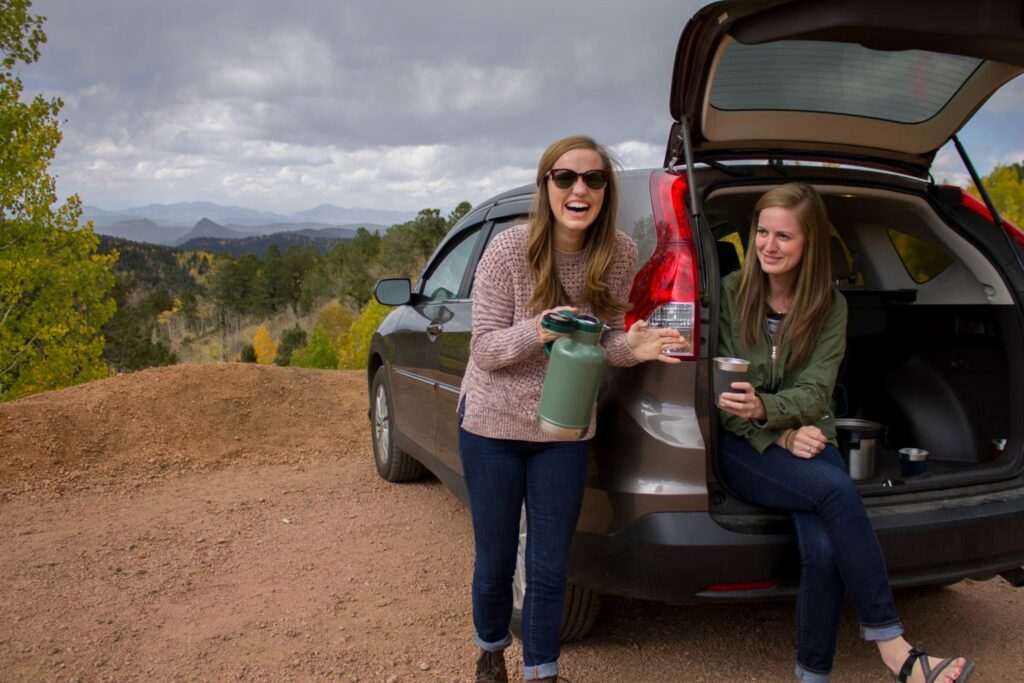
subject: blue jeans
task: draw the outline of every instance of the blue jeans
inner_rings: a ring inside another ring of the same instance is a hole
[[[517,557],[521,510],[525,501],[528,534],[525,552],[526,587],[521,626],[526,681],[557,675],[567,556],[581,506],[587,471],[589,441],[569,442],[536,442],[494,439],[466,432],[459,426],[460,455],[470,503],[476,550],[472,586],[473,617],[477,644],[485,650],[502,650],[512,642],[509,627],[513,605],[512,583]]]
[[[797,602],[797,625],[798,633],[797,678],[812,683],[823,683],[829,680],[844,595],[848,593],[858,616],[864,638],[871,641],[889,640],[902,634],[903,630],[896,615],[882,552],[858,491],[848,475],[839,451],[831,444],[811,460],[800,458],[774,444],[760,454],[745,440],[723,429],[719,452],[721,472],[729,486],[744,498],[765,507],[792,511],[801,560],[801,576]]]

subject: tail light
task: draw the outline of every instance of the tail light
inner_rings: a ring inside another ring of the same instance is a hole
[[[633,307],[626,315],[627,330],[636,320],[645,319],[649,324],[677,328],[689,344],[688,349],[675,356],[686,359],[699,358],[699,312],[697,259],[691,226],[686,207],[687,180],[685,176],[659,170],[651,175],[650,187],[657,238],[657,245],[651,257],[635,276],[630,296]]]
[[[963,189],[959,187],[962,205],[985,219],[991,223],[993,221],[991,213],[986,205]],[[1001,219],[1003,229],[1007,234],[1018,249],[1024,250],[1024,231],[1013,223],[1005,219]]]

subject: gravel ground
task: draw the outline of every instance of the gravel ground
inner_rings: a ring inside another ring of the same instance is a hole
[[[187,364],[126,375],[0,405],[0,681],[273,680],[406,681],[470,682],[474,653],[468,588],[472,561],[472,537],[467,510],[435,480],[392,486],[376,477],[370,453],[364,374],[225,364]],[[593,635],[564,649],[563,673],[574,681],[790,681],[794,639],[793,604],[678,607],[609,598]],[[974,681],[1024,681],[1024,593],[998,579],[898,594],[898,610],[916,644],[940,654],[962,653],[980,662]],[[852,614],[843,623],[834,682],[888,680],[873,648],[859,639]],[[521,652],[515,644],[508,654],[514,680],[520,680]]]

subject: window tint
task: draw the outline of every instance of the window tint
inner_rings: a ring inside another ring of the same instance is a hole
[[[783,41],[760,45],[747,45],[733,41],[726,49],[715,74],[711,105],[722,110],[775,110],[831,113],[867,117],[903,123],[917,123],[928,119],[940,111],[981,63],[980,59],[915,50],[892,52],[872,50],[859,45],[813,41]]]
[[[493,238],[501,232],[513,226],[522,224],[527,222],[528,217],[524,215],[519,216],[514,216],[507,218],[495,223],[491,231],[489,240],[493,240]],[[472,297],[472,291],[474,280],[470,280],[468,296]],[[475,269],[474,274],[475,277]]]
[[[424,295],[432,300],[437,301],[452,299],[457,297],[464,274],[480,231],[481,226],[478,225],[460,234],[433,265],[430,273],[425,279],[421,290]]]
[[[918,284],[922,284],[937,276],[951,264],[953,259],[945,249],[937,245],[925,242],[913,236],[893,229],[888,229],[888,235],[910,277]]]

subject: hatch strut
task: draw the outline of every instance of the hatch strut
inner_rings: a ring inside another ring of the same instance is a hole
[[[693,235],[697,242],[698,247],[696,251],[700,262],[698,267],[699,289],[702,300],[707,294],[707,270],[703,261],[703,250],[699,247],[701,239],[700,227],[702,216],[702,206],[699,200],[694,172],[694,163],[688,116],[681,116],[680,121],[681,126],[680,137],[682,142],[690,197],[690,205],[691,223],[693,227]]]
[[[961,158],[971,177],[973,182],[991,215],[993,224],[1002,231],[1002,220],[987,192],[977,172],[960,141],[957,135],[953,135],[952,140]]]

